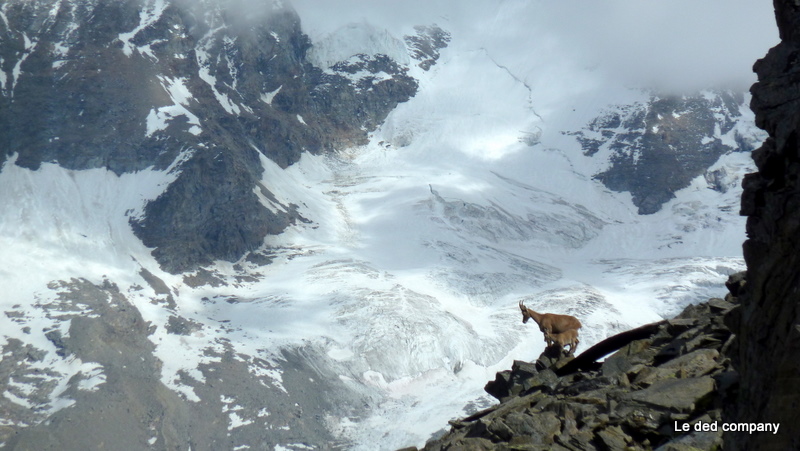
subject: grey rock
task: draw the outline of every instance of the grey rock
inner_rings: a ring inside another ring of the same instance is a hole
[[[457,446],[465,435],[490,440],[497,449],[538,449],[543,446],[557,446],[572,450],[617,449],[650,449],[661,446],[665,449],[689,449],[694,446],[712,450],[722,444],[722,435],[697,432],[689,437],[675,433],[674,422],[719,421],[725,397],[736,391],[737,381],[731,369],[730,358],[722,352],[725,343],[716,337],[731,335],[721,320],[728,305],[717,299],[705,304],[687,307],[677,318],[641,327],[606,339],[620,350],[607,359],[598,370],[578,368],[559,378],[557,369],[562,362],[544,352],[536,365],[517,361],[511,371],[500,373],[495,381],[508,392],[497,406],[452,424],[454,429],[430,444],[425,449],[446,449]],[[536,391],[527,395],[524,388],[536,385]],[[551,431],[556,431],[552,443],[548,442]],[[550,364],[549,368],[539,367],[543,363]]]
[[[531,443],[546,445],[554,442],[555,435],[559,434],[561,429],[561,422],[553,412],[546,412],[535,417],[515,412],[506,416],[504,420],[510,430],[517,436],[525,436],[530,437]]]
[[[596,433],[607,449],[614,450],[623,450],[632,440],[632,438],[623,432],[619,426],[613,426],[603,429],[601,429]]]
[[[709,187],[710,188],[716,191],[723,193],[727,192],[729,188],[728,184],[726,183],[726,179],[728,175],[724,167],[716,170],[706,172],[704,176]]]
[[[167,329],[168,333],[180,335],[189,335],[201,329],[202,325],[198,323],[179,316],[172,315],[168,318]]]
[[[488,432],[494,435],[501,440],[505,441],[509,441],[516,433],[501,419],[496,419],[490,423],[487,427]]]
[[[738,297],[743,291],[745,287],[746,283],[746,272],[741,272],[730,275],[728,279],[725,284],[729,291],[731,296]]]
[[[557,437],[557,441],[566,448],[573,451],[594,451],[598,449],[594,443],[596,437],[594,433],[584,430],[582,430],[574,434],[571,434],[567,437]]]
[[[716,298],[709,300],[709,306],[716,311],[722,312],[723,314],[734,308],[736,306],[734,303],[721,299]]]
[[[698,377],[709,373],[715,368],[719,366],[716,359],[721,355],[716,349],[699,349],[690,353],[680,356],[659,366],[662,369],[668,369],[679,370],[682,377]]]
[[[7,424],[0,428],[0,441],[7,449],[64,450],[98,449],[112,445],[116,449],[232,449],[246,445],[254,449],[270,449],[285,443],[304,443],[308,446],[347,447],[328,432],[325,421],[317,412],[351,417],[355,408],[363,405],[364,397],[345,386],[335,374],[319,372],[318,362],[322,353],[307,348],[282,350],[278,363],[283,374],[282,389],[265,373],[276,369],[275,364],[259,358],[236,353],[230,343],[221,342],[217,350],[208,349],[209,361],[198,366],[203,382],[183,373],[183,381],[198,397],[192,402],[161,382],[161,361],[154,355],[155,347],[148,337],[154,329],[112,283],[94,284],[80,278],[51,284],[58,292],[58,299],[40,306],[47,314],[60,316],[70,321],[69,333],[58,336],[66,355],[74,356],[84,363],[95,363],[99,375],[92,388],[84,387],[88,377],[80,372],[70,379],[60,398],[74,401],[73,405],[50,414],[46,407],[58,386],[56,382],[63,375],[45,372],[26,362],[30,355],[40,358],[46,353],[11,339],[3,348],[3,358],[0,362],[0,390],[8,391],[37,407],[32,410],[0,396],[0,409]],[[173,333],[187,333],[194,327],[191,322],[175,317],[168,323]],[[244,424],[231,428],[233,411]],[[14,389],[21,383],[27,387],[24,392]]]
[[[736,144],[732,146],[723,143],[715,134],[715,127],[723,134],[730,132],[741,115],[739,109],[744,100],[741,92],[717,91],[711,96],[699,94],[690,96],[660,95],[653,94],[649,101],[638,104],[620,106],[607,112],[591,121],[584,130],[573,133],[581,144],[586,155],[593,156],[602,148],[612,151],[610,168],[594,176],[611,190],[630,192],[640,214],[651,214],[660,210],[662,205],[674,197],[674,192],[689,185],[690,181],[700,175],[707,175],[710,189],[725,190],[724,176],[720,171],[707,173],[707,169],[715,163],[721,155],[732,152],[749,152],[762,139],[762,135],[744,136],[734,131]]]
[[[637,340],[627,345],[611,356],[607,358],[603,364],[602,369],[603,375],[609,377],[613,377],[629,371],[635,364],[645,362],[652,359],[657,351],[651,348],[652,339],[645,339],[643,340]]]
[[[710,424],[719,419],[713,419],[708,415],[704,415],[688,423],[692,426],[692,431],[688,433],[681,433],[673,439],[658,447],[655,451],[664,451],[673,450],[677,451],[686,450],[712,450],[720,447],[722,439],[722,430],[717,423],[717,431],[694,431],[694,425],[699,422]]]
[[[524,380],[521,385],[524,393],[528,393],[532,391],[539,390],[547,392],[551,391],[555,386],[559,380],[554,371],[548,368],[537,373],[531,377]]]
[[[726,320],[736,337],[731,348],[733,365],[740,375],[739,388],[735,396],[729,399],[723,417],[725,422],[767,422],[782,423],[781,433],[775,434],[725,433],[725,449],[736,450],[767,449],[794,449],[800,442],[800,429],[794,428],[783,431],[783,425],[800,425],[800,392],[796,389],[800,372],[800,334],[796,331],[800,322],[800,293],[797,289],[800,264],[800,257],[797,251],[800,246],[800,132],[800,81],[800,65],[796,64],[800,43],[800,13],[794,0],[776,0],[774,7],[781,42],[753,65],[759,81],[751,87],[751,109],[755,112],[755,123],[770,135],[752,155],[759,171],[744,177],[741,214],[747,216],[747,240],[742,247],[747,265],[746,284],[731,280],[728,285],[732,296],[738,298],[740,306],[730,311]]]
[[[656,407],[682,412],[693,412],[697,404],[703,401],[705,397],[714,392],[715,387],[713,378],[705,376],[696,378],[664,380],[657,381],[646,389],[629,393],[626,398]]]
[[[0,31],[0,69],[9,75],[18,63],[19,73],[0,93],[0,162],[16,154],[15,164],[34,170],[44,163],[56,163],[68,169],[105,168],[119,175],[146,169],[166,170],[170,166],[176,178],[158,198],[146,204],[143,216],[129,218],[137,236],[149,247],[165,271],[176,273],[192,270],[216,260],[235,261],[259,249],[267,235],[281,233],[288,226],[302,220],[295,205],[281,205],[262,183],[262,155],[284,168],[296,162],[303,152],[319,153],[366,142],[368,132],[375,129],[393,108],[416,94],[417,82],[399,65],[384,55],[364,55],[359,62],[343,63],[332,73],[324,73],[305,58],[311,42],[301,29],[299,18],[287,3],[269,14],[240,14],[236,1],[169,2],[156,20],[138,30],[144,0],[72,2],[10,0],[4,4],[8,22]],[[445,31],[434,27],[419,30],[419,48],[428,64],[433,64],[447,40]],[[177,102],[187,111],[154,128],[152,119]],[[345,76],[354,69],[387,76],[367,76],[353,83]],[[169,90],[178,82],[191,96],[177,101]],[[253,191],[257,190],[280,208],[268,210]],[[120,36],[135,29],[139,31],[126,42]],[[36,45],[26,48],[26,37]],[[267,93],[276,93],[269,101],[264,100]],[[54,47],[67,49],[63,52],[52,51]]]
[[[510,394],[511,371],[506,370],[501,372],[496,373],[496,377],[494,381],[488,382],[484,388],[487,393],[499,400],[501,400]]]
[[[414,26],[416,34],[407,36],[404,39],[411,52],[412,58],[419,61],[418,66],[427,71],[434,65],[440,56],[439,51],[447,46],[451,39],[451,34],[434,24],[429,26]]]

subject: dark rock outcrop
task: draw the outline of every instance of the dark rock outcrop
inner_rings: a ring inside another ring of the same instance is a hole
[[[759,171],[744,178],[741,214],[747,216],[747,240],[744,245],[744,255],[747,265],[747,282],[740,295],[741,305],[730,318],[730,326],[737,336],[733,362],[741,378],[741,389],[735,404],[725,412],[725,420],[737,422],[780,422],[786,429],[775,435],[750,435],[746,433],[728,433],[725,438],[726,449],[735,450],[784,449],[800,449],[800,392],[800,275],[800,129],[800,67],[797,63],[800,52],[800,8],[797,1],[776,0],[774,4],[781,42],[753,66],[760,80],[750,89],[753,95],[751,106],[756,115],[756,124],[768,132],[769,136],[762,146],[752,154]]]
[[[149,168],[164,170],[171,167],[176,178],[157,199],[146,206],[143,217],[130,218],[136,233],[168,272],[184,272],[218,259],[235,261],[261,246],[265,236],[282,232],[288,225],[302,219],[292,204],[278,202],[262,182],[262,154],[284,168],[296,162],[303,152],[320,153],[367,142],[367,133],[379,125],[391,110],[415,94],[418,82],[406,74],[408,69],[382,55],[363,55],[362,61],[348,68],[368,75],[352,81],[346,71],[325,71],[312,65],[305,56],[311,45],[294,10],[280,2],[247,8],[232,0],[146,2],[142,0],[27,1],[11,0],[3,5],[4,20],[0,21],[0,162],[16,154],[15,164],[34,170],[47,161],[71,169],[107,168],[119,175]],[[439,57],[435,51],[447,42],[430,40],[428,59]],[[272,202],[275,208],[266,208],[256,191]]]
[[[751,151],[762,137],[752,135],[750,131],[742,133],[737,127],[744,101],[743,94],[726,91],[710,91],[690,96],[652,96],[648,102],[619,106],[596,118],[582,130],[572,133],[580,143],[586,155],[593,156],[602,150],[609,155],[609,168],[594,176],[612,191],[631,193],[633,202],[640,214],[651,214],[660,210],[662,205],[675,197],[675,192],[688,186],[695,177],[705,174],[712,189],[722,190],[727,188],[719,185],[719,174],[705,173],[722,155],[732,152]]]
[[[418,66],[425,70],[429,70],[437,61],[440,55],[439,50],[446,47],[451,39],[451,34],[434,24],[429,26],[415,26],[416,35],[408,35],[404,37],[406,44],[411,51],[411,57],[418,61]]]
[[[592,347],[576,358],[562,357],[556,349],[548,348],[536,363],[515,362],[511,370],[498,373],[497,378],[486,386],[487,392],[501,400],[499,404],[452,423],[448,434],[427,444],[425,450],[474,449],[521,449],[586,450],[657,449],[662,450],[715,449],[722,445],[722,408],[735,394],[739,383],[728,356],[734,338],[723,320],[739,303],[734,296],[728,295],[726,299],[713,299],[706,303],[687,307],[678,317],[622,333]],[[601,363],[590,364],[615,349],[620,349]],[[701,430],[703,424],[707,424],[717,430]]]

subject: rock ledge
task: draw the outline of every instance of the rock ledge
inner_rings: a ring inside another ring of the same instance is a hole
[[[738,378],[729,358],[734,337],[724,321],[726,314],[737,307],[738,299],[731,293],[724,300],[716,298],[702,304],[689,306],[676,318],[647,325],[609,338],[587,350],[576,358],[564,356],[557,349],[549,348],[533,363],[515,361],[511,370],[501,372],[484,389],[500,400],[499,404],[457,421],[450,421],[452,428],[445,436],[427,443],[424,450],[595,450],[649,449],[664,450],[718,449],[722,446],[721,413],[723,405],[735,396],[738,386]],[[743,272],[729,277],[728,286],[734,294],[744,283]],[[718,426],[716,431],[694,430],[697,422]],[[598,364],[597,359],[614,352],[603,362]],[[689,431],[675,431],[687,423]]]

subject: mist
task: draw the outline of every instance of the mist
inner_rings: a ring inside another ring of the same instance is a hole
[[[378,2],[365,0],[293,0],[292,4],[300,15],[304,30],[315,40],[348,23],[364,21],[382,27],[399,37],[414,25],[436,23],[451,32],[455,39],[469,40],[482,47],[503,47],[506,54],[513,52],[519,58],[557,57],[568,63],[594,71],[600,76],[613,78],[630,86],[684,92],[713,87],[745,89],[756,80],[751,65],[779,41],[771,2],[751,0],[673,0],[669,1],[611,0],[600,2],[588,0],[565,2],[511,0],[499,1],[482,0],[465,2],[440,0],[428,1],[419,0]]]

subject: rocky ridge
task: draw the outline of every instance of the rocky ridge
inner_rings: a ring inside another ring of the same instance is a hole
[[[0,29],[0,158],[32,170],[49,161],[70,169],[106,168],[118,175],[150,168],[169,171],[176,176],[157,199],[149,201],[141,214],[129,218],[137,236],[149,247],[163,268],[172,273],[192,271],[218,260],[236,262],[244,257],[263,261],[264,239],[304,219],[291,200],[278,200],[264,174],[262,156],[284,168],[296,162],[304,152],[322,153],[365,143],[368,136],[398,104],[417,94],[418,82],[408,73],[412,65],[429,71],[451,39],[450,34],[436,25],[417,26],[413,35],[394,40],[392,55],[358,53],[321,65],[313,56],[316,46],[302,30],[299,16],[286,2],[272,2],[257,10],[234,0],[181,1],[177,0],[45,0],[29,1],[13,0],[3,4]],[[588,156],[599,152],[610,165],[595,176],[612,190],[631,192],[640,214],[654,213],[696,176],[721,177],[708,169],[724,153],[750,150],[756,141],[748,130],[740,130],[741,93],[710,92],[688,97],[653,96],[646,104],[620,106],[597,118],[575,135]]]
[[[17,165],[32,169],[50,161],[69,169],[106,168],[118,175],[151,168],[170,171],[176,177],[160,196],[147,204],[141,216],[129,218],[138,237],[150,248],[163,268],[176,274],[219,260],[236,261],[263,245],[263,239],[302,219],[292,203],[277,201],[263,175],[262,156],[285,168],[298,160],[303,152],[320,153],[365,143],[369,132],[377,127],[391,110],[417,93],[417,81],[408,74],[408,67],[383,55],[353,55],[359,61],[344,61],[332,71],[314,66],[306,56],[313,43],[302,31],[299,17],[289,4],[274,1],[256,8],[231,0],[208,0],[197,2],[154,0],[52,0],[11,1],[1,4],[0,34],[0,162],[12,158]],[[414,53],[408,60],[431,67],[438,57],[438,50],[447,45],[447,33],[437,27],[420,27],[418,36],[407,37]]]
[[[744,244],[744,255],[747,266],[747,285],[741,296],[741,305],[731,317],[730,328],[736,335],[733,363],[740,375],[742,388],[735,403],[724,415],[727,421],[746,422],[776,422],[790,426],[784,433],[772,435],[729,434],[725,436],[725,448],[731,450],[800,449],[800,430],[796,426],[800,420],[800,393],[797,389],[800,372],[800,260],[800,141],[800,100],[797,95],[800,84],[800,67],[797,63],[800,50],[800,8],[797,1],[775,0],[774,5],[781,42],[753,66],[759,80],[751,89],[752,97],[751,107],[755,114],[756,124],[769,133],[768,139],[752,155],[759,171],[744,177],[741,214],[747,217],[747,240]]]
[[[608,167],[599,171],[594,177],[614,192],[631,192],[633,202],[640,214],[652,214],[660,210],[663,204],[674,198],[676,191],[688,186],[695,177],[705,175],[710,183],[721,175],[709,169],[719,158],[727,153],[752,151],[763,139],[763,132],[747,126],[741,120],[745,106],[743,93],[718,90],[688,95],[651,95],[648,101],[613,107],[594,119],[581,130],[567,133],[575,136],[587,156],[601,155],[609,161]]]
[[[501,372],[485,388],[488,393],[500,400],[499,404],[457,421],[451,421],[451,430],[445,436],[427,443],[424,449],[433,451],[454,449],[471,450],[588,450],[645,449],[670,450],[715,449],[722,445],[721,419],[723,406],[737,392],[738,379],[730,358],[733,336],[723,319],[740,303],[736,296],[745,283],[742,273],[730,277],[727,284],[731,292],[725,299],[712,299],[705,303],[689,306],[675,318],[647,325],[610,337],[575,357],[563,355],[562,351],[553,347],[546,349],[536,363],[516,361],[511,370]],[[717,431],[694,430],[697,423],[717,424]],[[675,431],[675,424],[689,424],[689,432]],[[613,351],[617,351],[600,363],[596,360]]]

